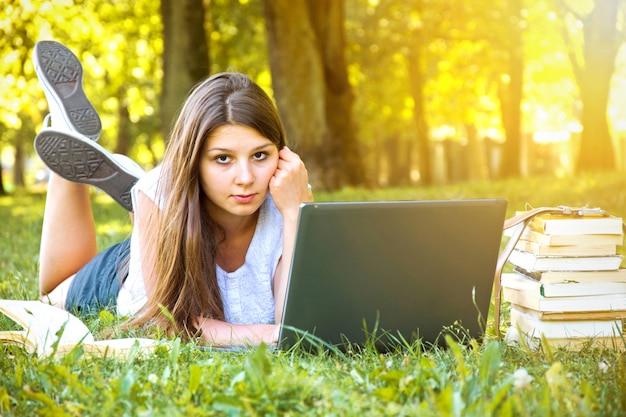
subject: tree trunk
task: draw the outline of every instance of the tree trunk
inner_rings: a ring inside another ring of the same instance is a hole
[[[424,89],[426,78],[424,72],[422,60],[423,36],[417,36],[418,42],[410,51],[408,58],[409,81],[411,94],[414,102],[414,108],[413,115],[415,122],[416,129],[415,133],[416,137],[415,141],[417,145],[417,156],[420,179],[422,185],[428,186],[433,184],[433,178],[429,134],[429,129],[425,118]]]
[[[471,122],[466,122],[464,126],[467,139],[467,150],[466,154],[467,158],[467,164],[468,170],[467,174],[470,181],[485,181],[488,177],[488,173],[486,160],[483,145],[478,135],[478,130],[475,124]]]
[[[0,159],[0,196],[8,195],[7,194],[7,193],[4,186],[4,181],[3,168],[1,158]],[[0,155],[2,150],[0,147]]]
[[[25,154],[23,140],[17,139],[15,143],[15,150],[14,157],[15,155],[15,160],[13,168],[13,174],[14,184],[15,188],[23,188],[25,185],[24,170],[25,172]]]
[[[346,184],[354,186],[365,183],[365,175],[353,115],[354,94],[348,79],[347,66],[345,56],[344,2],[336,0],[308,0],[308,6],[313,29],[315,32],[324,72],[326,110],[325,114],[328,125],[329,131],[326,137],[329,141],[324,147],[325,172],[332,173],[328,181],[334,188]]]
[[[334,181],[328,181],[324,169],[327,164],[322,160],[327,155],[323,145],[328,143],[329,128],[326,119],[326,107],[324,73],[314,31],[311,24],[305,0],[265,0],[264,6],[270,68],[275,99],[290,145],[305,161],[312,183],[316,186],[332,188]]]
[[[506,139],[503,146],[502,162],[499,170],[501,177],[511,177],[520,176],[522,172],[521,167],[521,140],[522,136],[521,127],[521,105],[523,94],[523,75],[524,71],[522,31],[517,24],[507,24],[508,34],[505,39],[508,40],[507,81],[499,84],[499,95],[501,106],[501,116]],[[515,0],[507,3],[508,10],[505,16],[519,19],[522,7],[520,0]]]
[[[396,134],[388,137],[381,151],[382,153],[387,155],[388,167],[388,180],[386,185],[394,187],[395,186],[406,186],[410,183],[411,161],[410,143],[409,145],[401,136]]]
[[[580,152],[578,162],[578,172],[601,169],[615,169],[615,153],[608,127],[607,112],[611,78],[615,65],[615,59],[619,44],[617,38],[617,19],[619,0],[601,0],[595,2],[596,6],[584,21],[584,68],[579,74],[578,81],[583,108],[581,119],[582,129]]]
[[[205,12],[203,0],[161,0],[161,14],[163,22],[163,41],[164,45],[163,58],[163,83],[161,99],[161,131],[165,141],[169,135],[170,129],[179,110],[192,87],[209,74],[209,58],[207,38],[204,28]]]
[[[124,88],[122,88],[118,97],[118,129],[117,140],[114,152],[120,154],[128,155],[131,145],[132,140],[130,115],[128,110],[127,101],[125,97],[126,93]]]

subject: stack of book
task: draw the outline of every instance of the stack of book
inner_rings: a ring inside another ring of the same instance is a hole
[[[502,274],[503,299],[511,303],[511,326],[509,330],[517,337],[523,337],[528,344],[535,346],[543,341],[554,347],[576,349],[593,344],[614,348],[624,348],[625,343],[622,337],[623,322],[626,317],[626,269],[621,269],[622,257],[616,249],[623,243],[622,219],[611,215],[572,216],[548,214],[535,217],[524,232],[508,260],[514,266],[513,272]]]

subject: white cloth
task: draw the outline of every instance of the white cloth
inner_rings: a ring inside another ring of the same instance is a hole
[[[255,233],[248,249],[243,266],[229,274],[218,266],[216,270],[218,283],[221,293],[226,321],[232,323],[249,324],[274,323],[273,279],[282,251],[282,217],[269,194],[261,207]],[[118,313],[122,315],[131,315],[138,311],[147,300],[141,267],[138,233],[135,227],[131,236],[131,247],[129,275],[120,290],[118,297]],[[136,204],[138,191],[140,191],[157,203],[156,186],[160,177],[160,166],[143,176],[132,189],[133,204]],[[159,197],[158,206],[162,207],[163,200]]]

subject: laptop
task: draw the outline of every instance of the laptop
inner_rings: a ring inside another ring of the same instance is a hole
[[[397,344],[414,343],[418,338],[425,345],[434,344],[443,345],[443,332],[455,334],[457,338],[482,338],[491,300],[493,279],[501,242],[506,203],[504,199],[444,200],[304,203],[301,208],[285,303],[279,343],[279,349],[286,349],[297,344],[309,347],[327,347],[340,348],[370,345],[385,351]]]

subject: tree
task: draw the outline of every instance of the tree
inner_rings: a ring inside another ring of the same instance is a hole
[[[0,90],[0,124],[5,125],[0,130],[3,134],[0,140],[8,140],[14,151],[13,179],[15,187],[21,187],[25,186],[24,171],[27,144],[35,137],[35,121],[39,112],[36,106],[32,105],[30,90],[26,86],[33,84],[27,75],[27,70],[31,52],[34,45],[32,34],[33,27],[30,23],[36,18],[37,12],[33,7],[12,0],[0,10],[0,16],[7,24],[0,26],[0,51],[6,52],[0,66],[0,78],[3,84]],[[0,192],[4,192],[4,181],[0,180],[2,187]]]
[[[380,155],[401,150],[389,157],[390,173],[387,183],[396,185],[414,180],[415,164],[419,170],[419,182],[423,185],[431,185],[442,176],[444,159],[448,168],[462,166],[460,178],[482,180],[488,177],[485,146],[481,141],[486,131],[500,129],[502,110],[498,104],[497,83],[506,73],[511,85],[521,90],[521,74],[519,70],[511,77],[508,64],[512,51],[511,44],[506,39],[510,30],[519,30],[519,26],[511,25],[512,16],[505,8],[509,1],[492,2],[488,5],[480,1],[392,0],[375,3],[353,0],[351,4],[355,22],[350,23],[356,44],[352,66],[361,71],[365,82],[358,84],[359,92],[368,95],[367,99],[359,98],[359,111],[368,113],[362,122],[366,135],[382,124],[382,134],[391,137],[380,148]],[[520,137],[520,93],[511,98],[512,115],[517,105],[517,117],[511,117]],[[450,158],[452,148],[462,150],[460,157]],[[454,146],[441,146],[441,131],[449,131],[443,143]],[[523,52],[518,44],[514,52],[520,56]],[[388,146],[401,140],[401,146]],[[446,156],[437,151],[443,147]],[[512,151],[517,159],[520,152]]]
[[[572,33],[564,26],[564,35],[567,40],[568,50],[576,81],[579,87],[582,110],[581,118],[582,130],[577,168],[578,172],[600,169],[614,169],[616,165],[614,148],[608,126],[607,115],[607,107],[610,89],[610,82],[615,66],[615,59],[620,45],[617,28],[620,0],[596,0],[591,10],[586,15],[564,1],[560,2],[565,13],[564,19],[569,20],[573,17],[583,25],[583,53],[577,52]],[[583,6],[589,2],[583,2]]]
[[[163,79],[161,101],[161,129],[164,140],[168,137],[171,125],[190,90],[194,85],[209,74],[209,57],[207,37],[205,30],[205,12],[203,0],[161,0],[161,15],[163,23]]]
[[[270,68],[272,75],[272,84],[278,109],[284,124],[288,140],[308,164],[309,174],[316,185],[325,181],[318,153],[325,141],[328,134],[328,127],[325,116],[324,82],[323,69],[316,47],[315,33],[311,25],[306,4],[303,0],[269,0],[264,2]]]
[[[325,114],[329,129],[328,142],[325,146],[324,169],[328,182],[334,188],[343,185],[355,186],[365,183],[364,170],[357,138],[357,129],[352,116],[354,99],[353,91],[348,79],[345,51],[346,47],[344,23],[345,18],[344,1],[328,0],[308,0],[308,6],[313,28],[315,32],[324,72],[326,110]]]
[[[499,2],[486,3],[477,1],[457,1],[441,4],[435,1],[426,2],[426,38],[428,50],[432,51],[429,55],[429,60],[436,62],[426,86],[430,99],[430,118],[440,131],[451,131],[442,138],[445,154],[445,167],[449,180],[485,180],[489,175],[482,138],[484,130],[500,125],[494,123],[495,116],[501,113],[494,104],[496,100],[493,82],[493,74],[501,71],[497,57],[501,49],[497,45],[499,32],[497,20],[494,16],[502,15]]]
[[[208,36],[210,40],[210,59],[211,73],[227,71],[239,71],[247,75],[271,94],[271,79],[268,66],[266,33],[264,20],[263,3],[259,1],[253,1],[243,2],[239,0],[210,0],[210,24]]]
[[[0,123],[5,127],[1,140],[16,152],[15,179],[21,176],[28,179],[20,169],[33,152],[32,139],[40,128],[44,115],[49,112],[41,86],[33,69],[31,57],[35,42],[44,39],[54,39],[63,43],[77,55],[84,68],[84,89],[103,119],[104,130],[99,143],[109,149],[125,153],[131,148],[137,151],[136,143],[141,139],[141,145],[151,146],[145,138],[154,138],[158,128],[156,124],[160,81],[161,36],[154,37],[154,31],[160,32],[160,19],[158,15],[158,0],[81,1],[79,6],[70,7],[64,2],[48,2],[45,7],[31,2],[7,0],[0,9],[0,20],[6,23],[0,26],[0,52],[4,56],[0,63]]]
[[[505,22],[502,26],[504,36],[499,39],[492,39],[492,43],[499,46],[499,50],[505,57],[503,68],[503,73],[499,78],[499,98],[501,105],[501,117],[506,139],[504,143],[502,161],[499,174],[504,177],[511,177],[518,176],[522,173],[521,166],[521,144],[522,132],[521,109],[523,94],[524,57],[524,47],[522,35],[522,0],[506,0],[503,6],[503,14]]]
[[[333,189],[346,184],[356,184],[363,181],[362,163],[356,144],[355,128],[352,121],[352,91],[347,79],[344,56],[343,19],[343,4],[333,1],[316,2],[280,0],[266,0],[264,4],[268,42],[269,60],[276,102],[288,136],[306,161],[315,185]]]
[[[425,95],[426,85],[428,79],[427,48],[428,43],[427,38],[430,27],[428,23],[426,7],[423,1],[417,0],[413,6],[417,16],[413,17],[421,24],[412,24],[408,22],[407,27],[412,28],[409,32],[410,45],[406,45],[404,49],[408,67],[408,83],[414,105],[413,116],[416,128],[415,137],[415,143],[417,147],[418,164],[421,184],[429,186],[434,183],[430,141],[429,127],[426,115],[426,99]],[[410,12],[404,12],[405,19],[410,19],[412,16]]]
[[[418,163],[420,174],[420,180],[423,185],[432,185],[434,181],[432,169],[432,161],[430,147],[429,129],[425,110],[426,100],[424,96],[424,92],[427,80],[424,59],[426,55],[425,47],[424,28],[418,28],[415,34],[415,45],[409,49],[407,57],[409,72],[409,85],[414,104],[413,116],[416,128],[415,136],[418,152]]]
[[[379,184],[387,186],[407,185],[416,180],[418,169],[420,184],[431,184],[431,148],[426,108],[427,99],[424,92],[429,66],[426,51],[425,35],[430,30],[424,26],[424,5],[420,0],[373,2],[358,0],[349,0],[347,9],[348,15],[347,24],[349,45],[348,50],[350,61],[349,65],[352,82],[358,94],[355,101],[355,111],[358,121],[363,160],[367,163],[369,177]]]
[[[127,154],[147,166],[157,164],[158,156],[153,150],[154,143],[160,136],[159,100],[162,76],[161,58],[163,49],[161,40],[162,24],[159,14],[159,0],[117,0],[90,5],[94,8],[95,16],[86,15],[84,18],[92,31],[83,37],[73,37],[70,46],[84,63],[85,77],[85,89],[89,88],[88,95],[103,119],[104,131],[99,140],[102,145],[116,153]],[[66,39],[65,35],[61,32],[58,39]]]
[[[3,177],[1,173],[0,174],[0,196],[3,196],[7,194],[6,190],[5,190]],[[0,171],[4,170],[3,169],[2,162],[0,158]],[[0,151],[2,150],[0,147]]]

